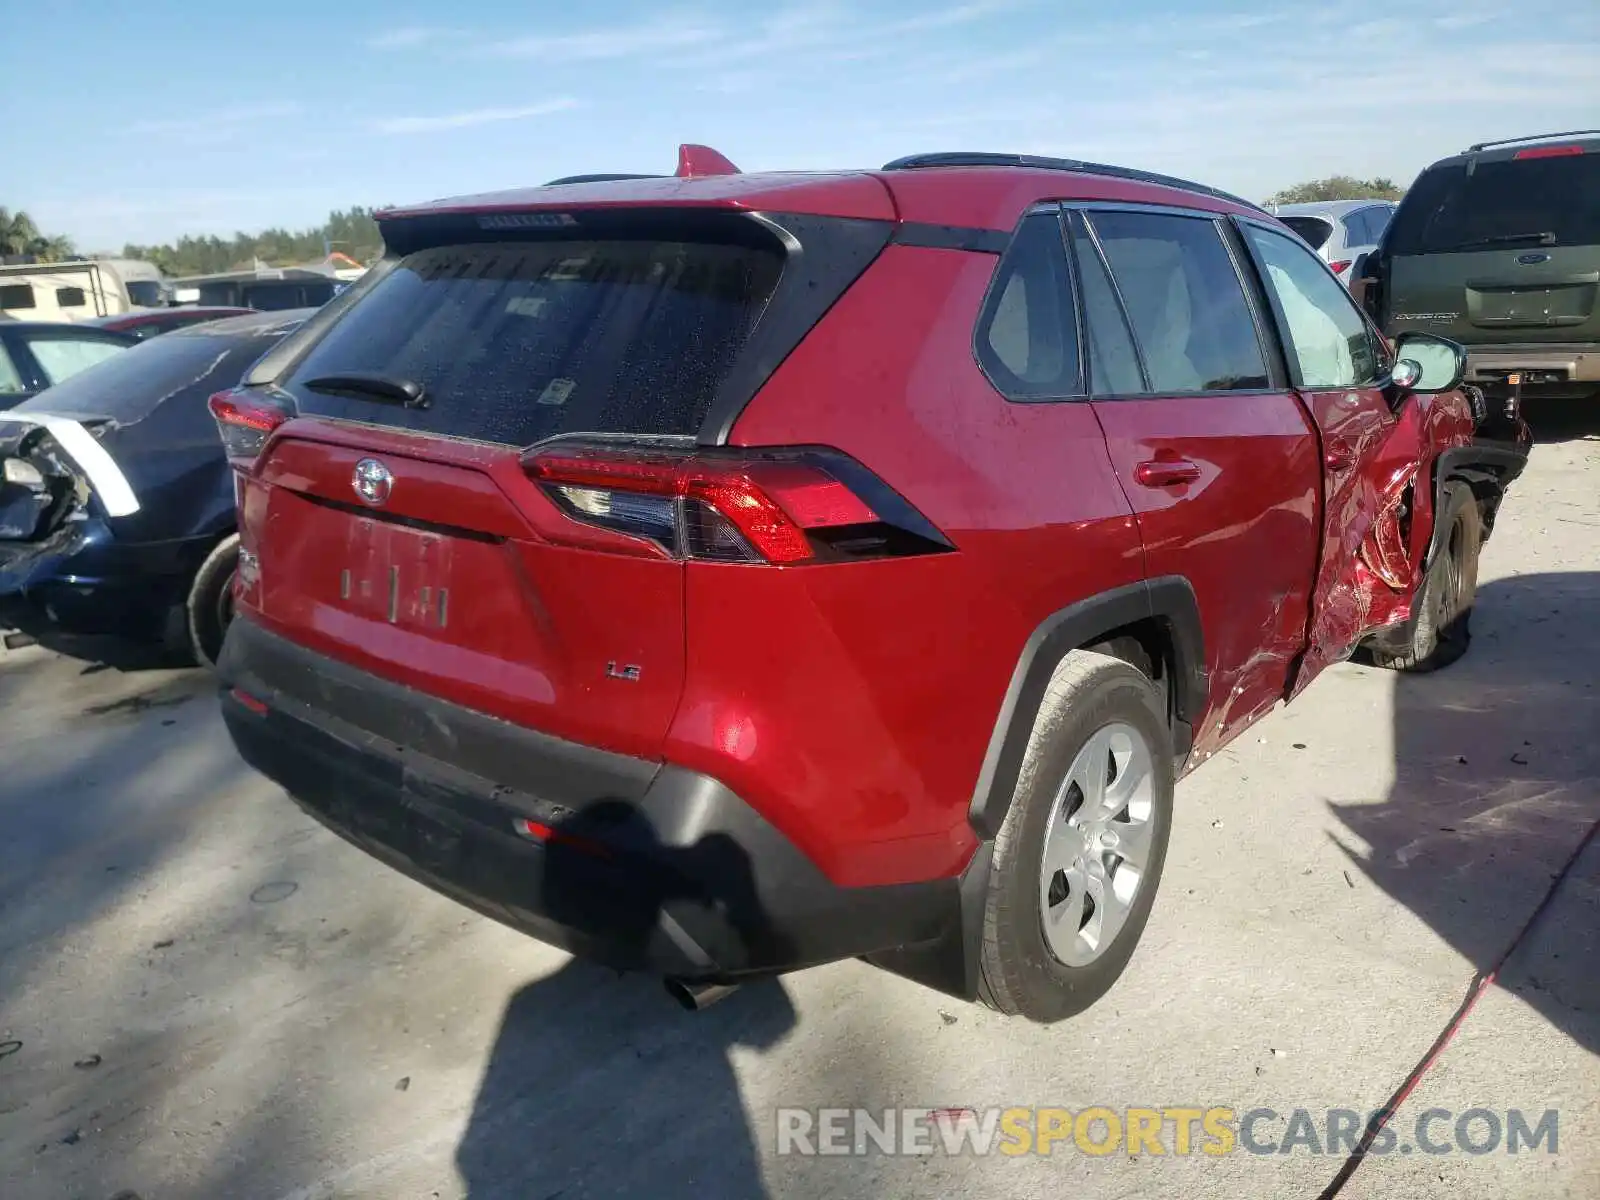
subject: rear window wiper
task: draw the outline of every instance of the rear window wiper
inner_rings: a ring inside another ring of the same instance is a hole
[[[386,375],[378,372],[351,371],[320,376],[306,381],[301,385],[310,390],[324,393],[352,395],[399,404],[406,408],[419,409],[427,408],[429,404],[423,385],[411,379]]]
[[[1555,232],[1544,231],[1502,235],[1468,241],[1446,248],[1453,251],[1530,241],[1540,245],[1556,245],[1557,239]]]

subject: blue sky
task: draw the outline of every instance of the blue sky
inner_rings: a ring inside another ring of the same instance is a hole
[[[679,141],[713,144],[745,169],[874,166],[900,154],[935,149],[1003,149],[1092,158],[1181,174],[1257,197],[1304,178],[1340,173],[1410,178],[1429,161],[1479,139],[1600,125],[1600,5],[1569,0],[1393,0],[1383,3],[1138,0],[873,0],[852,4],[812,0],[762,6],[715,0],[592,0],[588,3],[277,1],[236,5],[155,0],[114,6],[88,0],[23,0],[9,7],[0,59],[8,105],[0,130],[0,202],[91,250],[203,233],[318,224],[331,207],[402,202],[525,184],[584,170],[671,171]]]

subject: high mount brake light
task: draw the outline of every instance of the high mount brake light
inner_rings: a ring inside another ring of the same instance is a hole
[[[1517,151],[1513,154],[1513,160],[1541,159],[1547,158],[1581,156],[1586,153],[1585,147],[1578,145],[1555,145],[1529,148]]]
[[[858,465],[838,455],[807,452],[735,455],[666,452],[646,448],[554,447],[527,455],[523,466],[571,519],[651,541],[675,557],[720,561],[790,565],[814,560],[820,555],[858,557],[948,549],[950,544],[917,513]],[[839,475],[849,474],[891,503],[876,505]]]
[[[208,407],[217,424],[228,458],[249,463],[257,458],[271,433],[290,418],[290,413],[278,405],[252,397],[239,391],[224,391],[212,395],[208,401]]]

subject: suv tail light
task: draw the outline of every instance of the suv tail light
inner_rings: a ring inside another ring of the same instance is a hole
[[[238,465],[247,466],[253,464],[273,430],[287,421],[292,414],[285,408],[268,400],[235,390],[216,393],[209,398],[208,407],[217,424],[228,458]]]
[[[808,562],[934,553],[954,548],[941,532],[893,490],[848,456],[825,450],[730,452],[566,444],[534,451],[523,458],[524,468],[571,520],[645,540],[674,558],[783,565]]]
[[[1352,264],[1353,260],[1340,260],[1329,262],[1330,270],[1337,275],[1343,274]]]

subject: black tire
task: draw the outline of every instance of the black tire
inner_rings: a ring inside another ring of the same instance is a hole
[[[1125,969],[1148,919],[1164,863],[1170,829],[1175,780],[1171,740],[1160,691],[1145,674],[1118,658],[1082,649],[1069,654],[1056,669],[1035,722],[1010,809],[996,839],[984,911],[980,998],[995,1010],[1045,1024],[1080,1013],[1106,993]],[[1081,966],[1068,966],[1052,952],[1044,933],[1041,893],[1046,832],[1058,790],[1080,752],[1095,733],[1117,722],[1131,727],[1145,740],[1150,756],[1153,830],[1146,867],[1124,923],[1099,956]]]
[[[1483,530],[1478,502],[1468,486],[1451,483],[1445,487],[1442,507],[1437,519],[1448,529],[1439,552],[1431,564],[1415,602],[1415,616],[1398,640],[1374,642],[1368,649],[1371,663],[1382,668],[1415,673],[1438,670],[1459,660],[1470,647],[1472,610],[1475,597]]]
[[[184,608],[188,639],[187,651],[200,666],[215,667],[233,610],[232,592],[238,557],[239,539],[237,533],[226,537],[214,547],[197,571]]]

